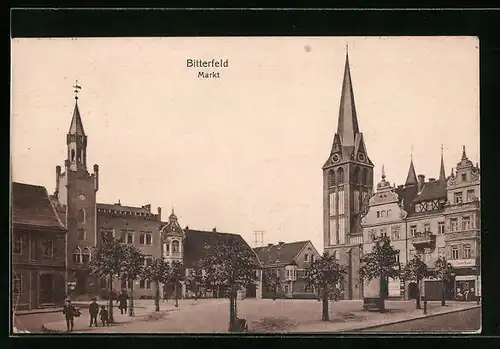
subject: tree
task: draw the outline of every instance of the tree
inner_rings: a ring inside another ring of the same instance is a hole
[[[156,287],[155,296],[155,311],[158,312],[160,311],[160,284],[164,284],[168,283],[170,279],[171,271],[169,263],[162,258],[155,258],[151,260],[151,262],[145,269],[145,275],[147,279],[155,283]]]
[[[437,279],[442,281],[441,302],[441,306],[446,306],[445,298],[446,300],[446,284],[451,280],[452,276],[453,268],[451,264],[447,262],[447,261],[444,257],[440,257],[435,263],[434,268],[435,274]]]
[[[362,278],[370,281],[376,278],[380,278],[380,294],[378,307],[381,312],[385,312],[385,293],[383,289],[386,285],[389,278],[396,279],[399,275],[399,265],[395,257],[400,253],[391,246],[389,237],[383,236],[375,241],[372,251],[362,256],[361,261],[361,265],[359,271]]]
[[[273,272],[272,270],[267,270],[264,275],[264,282],[267,287],[272,289],[273,291],[273,300],[276,300],[278,287],[281,285],[280,277],[274,273]]]
[[[121,263],[124,258],[124,246],[110,235],[105,234],[101,236],[101,241],[99,246],[93,253],[93,257],[89,265],[90,275],[96,275],[101,278],[108,279],[109,309],[109,316],[110,322],[114,322],[113,311],[113,277],[119,275],[121,268]]]
[[[124,257],[120,265],[120,272],[121,276],[125,279],[130,286],[130,297],[129,316],[134,316],[134,282],[144,271],[144,265],[145,257],[138,248],[132,245],[123,245],[124,253]]]
[[[183,266],[181,262],[177,261],[173,261],[171,264],[170,269],[170,275],[169,282],[174,286],[175,302],[175,307],[178,307],[178,285],[180,285],[180,282],[184,280],[185,271]]]
[[[257,278],[257,270],[260,266],[253,251],[244,242],[234,239],[224,241],[219,241],[212,245],[205,245],[205,255],[202,259],[201,266],[206,272],[208,283],[216,287],[224,287],[228,290],[228,294],[230,302],[229,325],[229,331],[233,333],[236,329],[235,323],[237,318],[236,306],[237,290],[242,287],[246,287],[255,282]]]
[[[402,271],[402,278],[408,281],[415,281],[417,285],[417,289],[416,306],[417,309],[421,309],[420,300],[421,297],[420,294],[421,281],[428,275],[427,265],[422,261],[420,257],[416,255],[407,263]]]
[[[308,272],[307,281],[308,286],[314,286],[322,290],[323,297],[322,310],[322,321],[329,321],[328,299],[329,289],[335,289],[340,281],[342,281],[344,276],[347,272],[344,266],[340,265],[336,260],[335,256],[324,253],[323,256],[313,262]]]
[[[186,281],[189,285],[189,290],[195,294],[195,300],[199,298],[201,289],[204,287],[206,280],[204,279],[206,279],[200,266],[199,263],[195,263],[192,268],[186,276]]]

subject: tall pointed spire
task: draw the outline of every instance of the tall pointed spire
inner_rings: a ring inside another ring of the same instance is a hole
[[[385,180],[386,177],[385,172],[385,168],[383,164],[382,167],[382,177],[381,175],[382,180]]]
[[[465,145],[463,145],[462,160],[466,160],[468,159],[466,153]]]
[[[405,185],[414,185],[418,183],[416,174],[413,162],[413,160],[411,157],[410,165],[406,181]]]
[[[341,137],[342,145],[345,146],[354,146],[355,142],[355,136],[359,131],[353,91],[349,63],[349,58],[346,45],[346,55],[344,75],[340,102],[338,124],[337,134]]]
[[[78,80],[77,80],[75,85],[73,86],[75,95],[75,105],[72,119],[69,131],[68,133],[71,134],[79,135],[84,136],[85,134],[78,106],[78,93],[81,88],[82,87],[78,84]]]
[[[444,164],[443,149],[443,145],[441,145],[441,159],[440,170],[439,179],[440,181],[444,181],[446,178]]]

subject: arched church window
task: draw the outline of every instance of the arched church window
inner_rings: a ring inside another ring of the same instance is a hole
[[[330,187],[333,186],[335,186],[335,172],[333,169],[329,171],[328,176],[328,182]]]
[[[80,248],[81,247],[76,247],[73,252],[73,263],[76,264],[81,264],[82,262],[82,252]]]
[[[180,251],[180,246],[179,241],[175,240],[173,241],[172,242],[172,253],[174,254],[178,254]]]
[[[80,209],[78,212],[77,219],[78,223],[85,223],[86,219],[86,214],[84,209]]]
[[[358,167],[355,167],[353,170],[351,180],[352,183],[359,183],[360,181],[360,171]]]
[[[80,149],[78,149],[77,158],[78,162],[79,161],[81,160],[82,150]]]
[[[361,183],[363,185],[367,185],[368,181],[368,172],[366,168],[362,170],[362,174]]]
[[[75,159],[75,151],[73,148],[71,151],[71,161],[73,162]]]
[[[343,168],[339,168],[337,171],[337,180],[338,184],[343,184],[344,182],[344,172]]]
[[[87,264],[90,262],[91,258],[91,252],[89,248],[88,247],[84,247],[82,254],[82,263]]]

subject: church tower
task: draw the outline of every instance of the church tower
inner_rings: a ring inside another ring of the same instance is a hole
[[[87,170],[87,137],[85,133],[78,105],[78,93],[81,87],[76,83],[75,87],[75,104],[69,130],[66,136],[67,155],[63,174],[60,166],[56,166],[56,187],[54,195],[65,214],[65,222],[68,230],[67,243],[67,256],[68,282],[74,286],[72,291],[76,293],[88,293],[97,291],[95,281],[88,277],[88,264],[91,259],[92,247],[97,245],[96,226],[96,193],[98,189],[98,165],[94,165],[92,175]]]
[[[340,263],[348,267],[348,275],[344,289],[344,299],[359,299],[362,295],[362,285],[356,271],[359,266],[359,256],[361,252],[362,240],[361,218],[367,209],[373,186],[373,164],[369,158],[362,134],[359,130],[350,70],[348,52],[346,58],[338,119],[338,126],[328,158],[323,167],[323,207],[324,251],[337,257]]]

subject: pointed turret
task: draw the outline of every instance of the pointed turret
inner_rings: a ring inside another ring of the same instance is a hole
[[[75,171],[81,169],[86,171],[86,159],[87,137],[85,134],[78,106],[78,93],[81,88],[77,82],[74,87],[75,89],[75,105],[69,130],[67,136],[68,156],[67,160],[71,170]]]
[[[468,160],[466,153],[465,145],[463,145],[462,160]]]
[[[415,185],[418,183],[416,174],[413,162],[413,160],[411,159],[408,173],[405,185]]]
[[[444,181],[446,178],[444,164],[443,150],[443,146],[441,146],[441,159],[440,170],[439,179],[440,181]]]
[[[346,57],[344,74],[341,97],[339,111],[338,126],[337,133],[341,138],[342,146],[355,146],[355,137],[359,132],[358,124],[351,78],[349,60],[348,52],[346,52]]]
[[[85,136],[85,134],[79,110],[77,97],[76,99],[75,97],[75,105],[72,119],[69,131],[70,132],[67,133],[76,135]]]

